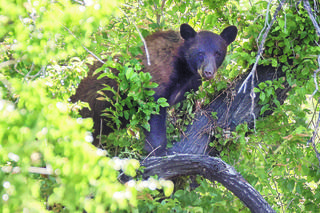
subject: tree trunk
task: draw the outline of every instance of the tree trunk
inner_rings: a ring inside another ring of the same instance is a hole
[[[251,80],[248,81],[247,89],[244,90],[238,93],[240,87],[248,75],[246,74],[234,82],[229,88],[217,95],[207,108],[203,109],[197,111],[193,124],[188,126],[183,138],[180,142],[174,144],[172,148],[167,151],[168,154],[182,153],[187,154],[202,154],[206,153],[208,145],[210,141],[210,134],[217,126],[226,130],[233,131],[238,125],[246,122],[249,128],[253,128],[254,124],[254,118],[250,111],[252,100],[250,95],[251,91]],[[282,72],[281,67],[277,69],[270,66],[258,66],[254,81],[254,88],[260,83],[269,80],[276,80],[286,75]],[[256,119],[260,117],[269,115],[273,112],[269,110],[262,115],[260,115],[261,108],[264,106],[258,104],[259,98],[259,94],[255,94],[254,105],[254,114]],[[286,84],[284,89],[278,89],[276,93],[279,101],[282,105],[287,96],[287,92],[291,89]],[[216,112],[217,120],[214,120],[211,115],[212,112]]]

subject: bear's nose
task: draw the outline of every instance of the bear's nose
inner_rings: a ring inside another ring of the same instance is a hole
[[[203,77],[207,78],[205,79],[210,79],[214,78],[215,73],[216,73],[217,68],[216,66],[215,57],[211,56],[213,57],[208,57],[208,59],[204,62],[203,73]]]
[[[214,72],[213,74],[212,70],[204,70],[204,77],[207,79],[212,79],[214,76]]]

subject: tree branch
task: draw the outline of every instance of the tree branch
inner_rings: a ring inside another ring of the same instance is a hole
[[[248,81],[252,76],[253,79],[254,73],[255,75],[257,65],[264,50],[264,44],[266,40],[268,34],[279,12],[286,0],[282,0],[276,10],[270,23],[271,24],[265,24],[265,26],[268,25],[268,27],[263,35],[261,42],[259,46],[257,56],[256,55],[256,60],[250,73],[242,84],[238,91],[239,94],[243,89],[245,93],[246,88],[246,85]],[[268,10],[266,16],[268,16],[269,11]],[[261,33],[263,31],[262,29]],[[260,38],[260,35],[259,36]]]
[[[83,43],[80,43],[83,48],[90,54],[100,62],[103,64],[105,64],[105,62],[96,55],[82,44]],[[68,28],[64,26],[65,29],[77,40],[79,40],[73,32]]]
[[[172,148],[167,150],[167,156],[163,157],[148,157],[140,164],[145,167],[143,176],[146,177],[157,174],[159,177],[168,178],[184,175],[193,175],[198,174],[212,181],[217,181],[222,184],[236,196],[253,212],[275,212],[255,189],[232,167],[220,159],[206,155],[211,133],[217,126],[231,131],[235,130],[236,126],[247,121],[249,127],[253,127],[254,119],[250,112],[251,99],[250,92],[244,93],[237,93],[242,84],[245,80],[247,76],[243,76],[235,81],[232,86],[218,95],[206,109],[197,111],[193,124],[187,127],[186,136],[179,142],[174,144]],[[285,76],[281,68],[277,69],[271,66],[257,66],[257,78],[254,79],[254,87],[261,82],[268,80],[274,80]],[[291,88],[285,83],[285,88],[276,90],[278,101],[282,104],[287,97],[287,93]],[[254,98],[255,107],[254,112],[256,118],[273,113],[270,111],[261,115],[260,112],[262,105],[258,105],[259,98]],[[214,120],[211,115],[211,112],[217,112],[218,119]]]
[[[231,166],[226,163],[219,158],[211,157],[207,155],[176,154],[178,155],[171,155],[164,158],[158,157],[154,157],[148,158],[142,162],[142,166],[144,166],[144,177],[155,175],[166,179],[184,175],[192,175],[199,174],[211,181],[217,181],[221,183],[244,203],[253,213],[270,212],[275,212],[260,194]]]
[[[135,23],[135,22],[132,21],[132,22],[138,33],[140,38],[142,41],[144,45],[146,57],[147,59],[147,65],[150,66],[151,66],[150,57],[148,49],[147,44],[139,29]],[[120,8],[119,8],[126,17],[127,17],[129,23],[130,18],[129,20],[129,18],[125,12]]]
[[[319,129],[320,121],[320,111],[318,117],[316,124],[314,128],[313,136],[312,137],[309,141],[310,142],[311,142],[313,148],[316,154],[316,156],[319,162],[319,168],[320,166],[320,153],[316,146],[316,144],[315,140]],[[320,100],[318,100],[318,105],[320,102]]]
[[[316,30],[318,36],[320,37],[320,29],[319,25],[316,20],[311,10],[310,4],[308,0],[303,0],[303,5],[306,10],[307,11],[310,18]]]
[[[317,59],[318,65],[319,68],[318,69],[314,71],[314,77],[313,75],[315,85],[315,89],[312,95],[311,94],[311,99],[316,93],[317,91],[318,93],[318,89],[317,76],[318,72],[320,72],[320,55],[318,55],[318,61]]]
[[[243,89],[244,91],[245,93],[247,82],[251,77],[251,90],[250,94],[251,98],[251,102],[250,113],[253,118],[254,123],[253,127],[256,132],[255,127],[256,117],[254,111],[255,106],[254,105],[255,94],[254,89],[254,76],[256,73],[256,69],[261,56],[264,50],[264,44],[266,40],[268,34],[279,12],[286,0],[282,0],[276,10],[270,23],[271,24],[267,24],[267,18],[269,13],[269,6],[271,2],[272,1],[269,2],[267,11],[266,18],[265,26],[268,25],[268,26],[264,34],[263,35],[261,42],[259,46],[258,51],[256,58],[256,60],[250,73],[239,89],[238,92],[239,94]],[[257,40],[258,40],[261,34],[260,34]],[[262,32],[265,30],[263,29],[261,32]]]
[[[217,126],[226,130],[232,131],[235,130],[236,126],[243,123],[247,123],[250,129],[254,127],[254,120],[257,118],[271,114],[272,112],[268,111],[261,115],[260,113],[262,106],[258,104],[259,99],[259,95],[253,99],[254,101],[254,118],[249,110],[252,104],[251,92],[241,93],[236,93],[246,79],[246,75],[239,77],[228,89],[217,95],[207,108],[196,111],[195,119],[192,125],[188,126],[186,131],[181,141],[174,144],[172,148],[167,150],[168,154],[182,153],[193,154],[203,154],[207,152],[208,145],[211,140],[211,136],[213,131]],[[276,68],[269,66],[263,66],[261,65],[257,67],[257,78],[254,79],[254,87],[260,83],[269,80],[276,80],[285,76],[285,75],[282,71],[282,67]],[[287,93],[291,88],[285,83],[285,88],[276,90],[276,94],[281,105],[287,97]],[[211,115],[212,112],[216,112],[217,120],[213,119]]]

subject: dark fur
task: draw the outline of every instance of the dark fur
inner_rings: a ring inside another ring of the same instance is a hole
[[[142,58],[145,65],[144,72],[149,72],[152,76],[152,80],[160,85],[155,90],[155,99],[162,97],[166,98],[171,106],[177,103],[184,99],[184,94],[188,91],[192,90],[196,91],[201,84],[202,78],[209,79],[214,77],[218,67],[220,66],[224,59],[228,45],[235,40],[237,32],[237,28],[233,26],[227,28],[219,35],[213,33],[208,31],[204,31],[197,33],[188,24],[182,24],[180,28],[180,34],[174,31],[158,32],[146,37],[146,40],[151,62],[151,66],[147,65],[145,53]],[[106,78],[107,77],[97,80],[97,75],[92,76],[92,70],[85,79],[81,82],[77,90],[75,95],[71,97],[73,102],[79,100],[89,102],[92,111],[85,110],[80,114],[85,117],[92,117],[94,121],[94,137],[98,135],[101,128],[103,134],[107,134],[111,132],[111,128],[106,127],[104,122],[102,128],[100,126],[101,120],[100,112],[111,104],[96,100],[99,95],[95,92],[102,88],[102,84],[108,84],[117,87],[114,81]],[[160,108],[160,115],[152,115],[150,121],[151,131],[146,133],[146,138],[145,149],[148,153],[152,152],[153,155],[164,155],[167,141],[166,136],[166,108]]]

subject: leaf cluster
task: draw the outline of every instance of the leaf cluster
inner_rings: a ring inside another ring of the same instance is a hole
[[[0,181],[4,186],[0,188],[2,199],[0,200],[2,212],[15,212],[27,209],[34,212],[42,211],[57,204],[74,212],[84,209],[91,212],[99,212],[107,210],[127,209],[131,205],[135,205],[135,189],[126,187],[117,181],[117,173],[111,165],[109,159],[105,157],[106,153],[93,147],[90,143],[92,137],[88,130],[92,124],[91,120],[76,119],[69,117],[70,109],[67,104],[48,97],[48,92],[43,81],[39,80],[26,84],[22,84],[18,81],[12,80],[10,85],[13,92],[18,95],[18,104],[1,99],[1,116],[0,125],[2,130],[0,134],[1,145],[0,150],[0,158],[1,166]],[[132,196],[119,198],[113,197],[115,192],[126,191]],[[94,198],[86,199],[91,194],[95,194]]]

